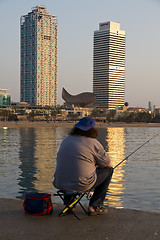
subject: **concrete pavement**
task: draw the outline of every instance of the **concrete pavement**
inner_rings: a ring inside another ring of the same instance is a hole
[[[23,210],[23,201],[19,200],[7,199],[0,199],[0,240],[71,240],[73,239],[78,240],[82,239],[89,240],[150,240],[160,240],[160,214],[152,213],[148,213],[140,211],[120,209],[109,208],[108,215],[87,217],[82,220],[77,220],[73,215],[69,215],[62,217],[58,217],[59,211],[64,207],[60,204],[53,204],[54,211],[52,215],[44,216],[36,216],[26,215]],[[78,214],[84,215],[80,208]]]

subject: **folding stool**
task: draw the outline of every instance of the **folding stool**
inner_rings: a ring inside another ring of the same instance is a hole
[[[55,193],[54,196],[59,196],[62,200],[65,206],[63,210],[59,213],[59,216],[62,216],[68,213],[74,214],[73,215],[79,220],[83,218],[81,218],[75,214],[75,211],[74,213],[73,208],[78,204],[79,204],[81,208],[82,208],[86,215],[88,215],[87,211],[85,209],[81,203],[80,201],[87,192],[82,193],[80,192],[68,192],[60,190],[58,190],[56,195]],[[64,197],[66,196],[72,196],[72,200],[67,204],[64,203]]]

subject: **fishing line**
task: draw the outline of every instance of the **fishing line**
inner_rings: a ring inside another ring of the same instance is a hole
[[[141,148],[148,143],[154,138],[160,134],[156,134],[156,135],[152,137],[144,143],[141,145],[136,149],[132,152],[126,157],[121,161],[114,167],[112,168],[115,169],[116,168],[125,161],[133,154],[139,150]]]
[[[121,161],[114,167],[112,169],[114,170],[116,168],[125,161],[132,155],[145,145],[148,143],[154,138],[159,135],[160,135],[160,133],[158,134],[157,134],[149,139],[145,142],[132,152],[126,157]],[[92,196],[94,192],[92,190],[90,191],[89,191],[87,195],[87,199],[90,199]],[[108,177],[108,178],[112,176],[113,172],[112,170],[112,172]]]

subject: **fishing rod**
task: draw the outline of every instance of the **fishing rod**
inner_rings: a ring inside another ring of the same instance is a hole
[[[160,133],[158,134],[157,134],[149,139],[145,142],[132,152],[126,157],[121,161],[114,167],[113,166],[113,170],[119,166],[121,164],[126,160],[132,155],[145,145],[149,142],[154,138],[159,135],[160,135]],[[92,196],[94,192],[92,191],[90,191],[87,195],[87,199],[90,199]],[[112,174],[111,172],[110,175],[109,174],[108,178],[112,176],[113,172],[112,170]]]
[[[159,135],[160,135],[160,133],[158,134],[157,134],[149,139],[145,142],[132,152],[126,157],[121,161],[114,167],[112,169],[114,170],[116,168],[126,160],[132,155],[145,145],[149,142],[154,138]],[[90,190],[92,191],[89,191],[87,195],[87,199],[90,199],[92,196],[94,192],[95,191]],[[112,173],[109,174],[108,178],[112,176],[113,172],[112,170]]]
[[[149,142],[154,138],[160,134],[156,134],[156,135],[152,137],[144,143],[141,145],[136,149],[132,152],[126,157],[121,161],[114,167],[112,168],[115,169],[116,168],[126,160],[133,154],[136,152],[145,145]]]

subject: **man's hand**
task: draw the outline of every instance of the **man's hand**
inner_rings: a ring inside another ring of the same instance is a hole
[[[112,163],[113,162],[110,162],[107,167],[111,168],[113,166]]]

